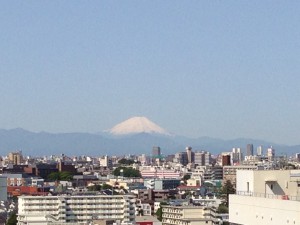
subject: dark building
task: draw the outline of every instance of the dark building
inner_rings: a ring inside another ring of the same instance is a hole
[[[152,149],[152,163],[156,163],[158,159],[159,162],[162,158],[161,151],[160,147],[156,146],[155,145]]]
[[[58,169],[56,164],[37,164],[36,167],[35,175],[38,176],[42,177],[43,179],[47,179],[50,174],[54,172],[58,172]]]
[[[169,155],[168,154],[165,158],[165,161],[168,162],[173,162],[175,155],[173,154]]]
[[[247,156],[253,156],[253,144],[247,144],[246,153]]]
[[[3,170],[0,172],[5,173],[23,173],[28,166],[29,165],[9,165],[9,166],[1,168]]]
[[[230,155],[222,155],[222,166],[227,166],[231,165],[231,159]]]
[[[160,157],[161,155],[161,151],[160,147],[156,146],[155,145],[152,149],[152,157]]]
[[[185,166],[188,164],[188,157],[187,152],[178,152],[180,153],[176,153],[174,158],[174,162],[179,163]]]
[[[61,172],[69,172],[74,175],[78,172],[77,171],[74,165],[66,163],[67,162],[62,162],[60,161],[57,165],[58,171]]]
[[[98,181],[99,179],[94,175],[74,175],[73,177],[72,186],[75,187],[86,187],[89,183],[93,183],[94,181]]]

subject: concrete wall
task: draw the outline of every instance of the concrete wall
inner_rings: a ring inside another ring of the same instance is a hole
[[[229,200],[230,204],[229,213],[229,222],[246,225],[262,224],[263,225],[300,225],[300,201],[295,201],[263,198],[250,196],[230,195]]]
[[[277,195],[281,195],[300,196],[300,188],[298,186],[296,178],[290,176],[293,171],[287,170],[274,170],[260,171],[262,170],[255,171],[237,170],[237,183],[236,190],[246,192],[248,191],[247,187],[247,183],[249,183],[249,192],[253,192],[257,193]],[[299,181],[300,183],[300,178]]]
[[[237,191],[250,192],[254,192],[254,171],[248,170],[237,170],[237,178],[236,183]]]

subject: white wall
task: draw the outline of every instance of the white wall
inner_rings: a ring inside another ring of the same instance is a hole
[[[250,196],[230,195],[229,200],[230,205],[229,210],[229,221],[232,223],[247,225],[300,225],[300,201],[294,201],[277,199],[273,199],[254,197]]]
[[[249,192],[254,192],[254,171],[250,170],[237,170],[236,186],[236,190],[238,191]],[[249,185],[249,189],[248,187]]]

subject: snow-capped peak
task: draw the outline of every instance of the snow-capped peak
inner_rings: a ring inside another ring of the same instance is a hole
[[[129,119],[118,124],[109,130],[110,133],[114,135],[124,135],[140,133],[150,133],[157,134],[170,135],[167,131],[162,128],[145,117],[133,117]]]

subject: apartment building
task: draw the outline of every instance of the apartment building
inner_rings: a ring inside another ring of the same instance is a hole
[[[131,195],[95,195],[97,194],[81,195],[77,194],[77,195],[44,196],[43,197],[37,196],[20,196],[18,202],[18,225],[31,225],[35,224],[43,225],[55,223],[58,224],[88,224],[94,220],[101,220],[112,221],[127,224],[135,223],[135,197]]]
[[[14,152],[10,152],[8,155],[9,164],[10,163],[11,163],[15,165],[20,165],[23,161],[22,151],[18,151]]]
[[[218,220],[216,217],[216,210],[214,207],[200,206],[187,205],[185,206],[164,206],[166,205],[162,206],[162,225],[206,225],[210,225],[219,224]]]
[[[212,160],[211,153],[206,151],[196,151],[194,154],[194,164],[196,165],[203,166],[207,166],[212,164]]]
[[[229,222],[236,224],[251,225],[255,224],[274,225],[300,225],[300,170],[266,170],[254,171],[238,170],[237,172],[236,195],[229,195]]]
[[[162,179],[167,178],[172,179],[180,178],[181,176],[180,172],[176,171],[176,170],[164,168],[162,167],[144,166],[142,167],[140,167],[140,171],[143,178],[160,178]]]
[[[137,199],[136,202],[136,216],[151,216],[152,214],[152,208],[150,204],[148,203],[141,203],[143,202],[139,199]]]
[[[223,178],[223,167],[219,166],[197,166],[196,168],[192,170],[191,177],[193,179],[200,180],[201,182],[210,181],[222,180]]]

